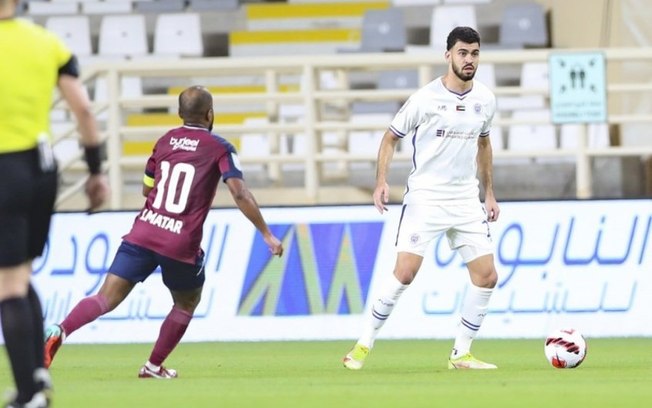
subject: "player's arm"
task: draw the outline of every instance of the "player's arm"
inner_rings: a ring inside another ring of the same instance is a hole
[[[88,96],[79,79],[79,68],[75,57],[71,56],[69,60],[59,69],[59,75],[57,84],[61,95],[66,102],[76,118],[86,161],[91,175],[86,183],[85,189],[90,201],[91,210],[96,209],[102,205],[108,197],[110,191],[106,176],[101,173],[100,139],[95,119],[92,113],[91,106]]]
[[[261,213],[258,205],[253,195],[246,186],[243,179],[236,177],[230,177],[225,181],[236,204],[242,213],[249,219],[262,235],[272,254],[280,256],[283,254],[283,247],[281,242],[271,232]]]
[[[155,183],[155,173],[156,163],[153,154],[148,160],[143,177],[142,196],[147,197],[154,187]]]
[[[488,221],[496,221],[499,215],[500,210],[494,195],[493,186],[493,182],[492,149],[490,141],[490,137],[487,135],[478,138],[478,151],[477,158],[479,178],[485,192],[485,206],[487,213]]]
[[[396,146],[400,139],[394,132],[388,129],[383,136],[378,152],[376,172],[376,184],[373,196],[374,205],[381,214],[387,210],[386,205],[389,200],[389,186],[387,182],[387,177]]]

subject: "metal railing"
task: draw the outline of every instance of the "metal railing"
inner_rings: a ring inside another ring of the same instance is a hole
[[[95,104],[96,112],[106,112],[104,136],[106,140],[108,159],[106,166],[113,192],[109,208],[116,209],[123,207],[124,171],[130,168],[143,168],[146,157],[123,155],[123,144],[131,140],[155,140],[170,128],[163,126],[126,126],[126,113],[135,110],[177,110],[177,96],[165,93],[144,95],[137,98],[120,97],[120,79],[124,76],[136,76],[165,88],[165,84],[195,84],[190,78],[203,78],[202,85],[218,79],[228,81],[229,77],[250,77],[264,86],[265,91],[258,93],[221,93],[213,98],[217,110],[238,104],[263,106],[269,122],[265,124],[232,124],[215,127],[219,134],[228,137],[237,137],[244,134],[266,134],[270,140],[271,154],[254,156],[241,152],[242,164],[264,164],[274,178],[282,179],[282,163],[301,163],[303,168],[303,191],[307,200],[315,202],[322,182],[322,162],[375,161],[376,150],[365,154],[350,153],[343,149],[335,155],[324,151],[322,137],[325,132],[383,131],[389,123],[361,123],[350,119],[350,105],[356,101],[403,101],[416,89],[350,89],[350,76],[371,76],[382,70],[417,70],[420,85],[424,85],[446,70],[443,59],[439,54],[344,54],[340,55],[263,58],[218,58],[135,61],[108,64],[88,70],[84,80],[90,83],[96,78],[104,77],[108,85],[108,102]],[[625,113],[618,103],[620,96],[635,96],[652,90],[652,82],[642,83],[619,75],[620,64],[632,61],[640,62],[652,60],[652,48],[603,49],[607,66],[607,92],[610,102],[608,124],[652,123],[652,113]],[[586,130],[579,133],[577,147],[572,149],[517,151],[504,150],[494,152],[495,159],[518,157],[574,157],[576,162],[576,197],[591,198],[591,158],[613,156],[619,157],[652,155],[652,138],[649,146],[628,146],[588,147]],[[516,66],[528,62],[547,62],[551,52],[576,52],[597,50],[538,50],[483,51],[481,64],[494,64],[498,73],[502,67]],[[527,88],[517,86],[497,86],[493,90],[497,96],[540,95],[550,97],[547,87]],[[304,135],[305,150],[302,154],[282,153],[279,144],[280,135]],[[494,125],[504,127],[517,124],[550,124],[549,120],[524,120],[502,117],[495,120]],[[301,105],[301,114],[289,122],[280,113],[282,105]],[[288,77],[300,82],[296,92],[280,92],[281,81]],[[60,192],[59,203],[70,197],[84,184],[82,179]],[[61,166],[64,172],[80,168],[80,153]],[[319,79],[327,73],[336,80],[328,87],[322,86]],[[410,152],[397,152],[395,161],[411,160]],[[58,137],[56,141],[76,136],[72,130]]]

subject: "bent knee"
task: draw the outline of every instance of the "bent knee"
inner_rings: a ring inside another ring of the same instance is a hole
[[[498,279],[498,275],[494,264],[492,255],[486,255],[469,262],[467,265],[472,282],[476,286],[484,288],[492,288],[496,286]]]
[[[201,291],[195,291],[190,293],[186,292],[182,294],[178,292],[173,293],[174,305],[179,308],[192,314],[198,305],[201,299]]]

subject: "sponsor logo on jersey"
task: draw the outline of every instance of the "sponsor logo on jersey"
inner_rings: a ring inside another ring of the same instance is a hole
[[[173,150],[181,149],[187,151],[196,151],[200,140],[195,139],[191,139],[184,137],[180,138],[170,137],[170,144]]]
[[[450,129],[447,131],[443,129],[438,129],[436,132],[436,136],[446,138],[466,140],[473,139],[477,138],[477,134],[471,130],[458,130]]]

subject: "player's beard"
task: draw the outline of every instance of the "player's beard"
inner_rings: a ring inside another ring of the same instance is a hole
[[[458,78],[463,81],[469,81],[473,79],[476,72],[476,71],[475,67],[473,70],[470,74],[468,74],[463,71],[464,67],[462,68],[458,67],[453,61],[452,66],[453,71]],[[473,67],[471,64],[465,65]]]

